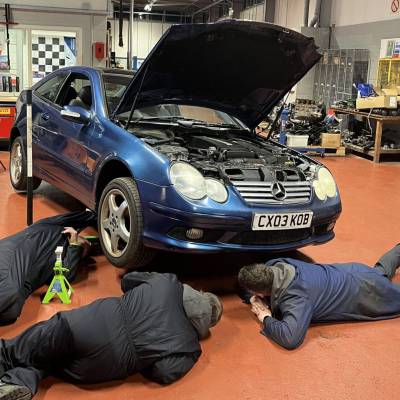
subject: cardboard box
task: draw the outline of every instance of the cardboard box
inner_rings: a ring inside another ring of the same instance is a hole
[[[394,85],[396,84],[392,84],[388,86],[387,85],[387,89],[389,89],[393,91],[393,93],[397,95],[398,96],[400,96],[400,86]]]
[[[341,134],[339,133],[322,133],[321,136],[321,147],[328,148],[337,148],[341,147]]]
[[[374,89],[378,96],[374,97],[361,98],[357,98],[356,103],[356,109],[363,109],[382,108],[397,109],[397,99],[398,93],[397,86],[392,85],[384,89],[381,89],[375,86],[374,85]]]
[[[390,96],[397,96],[398,94],[398,92],[397,87],[390,87],[382,89],[380,93],[379,93],[379,89],[377,92],[379,94],[382,94]]]
[[[397,95],[394,96],[390,95],[381,95],[375,97],[357,98],[356,103],[356,109],[360,109],[385,108],[393,109],[397,109]]]

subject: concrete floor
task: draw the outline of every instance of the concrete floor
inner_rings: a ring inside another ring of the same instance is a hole
[[[399,388],[396,384],[400,367],[400,319],[380,322],[335,324],[311,327],[304,343],[299,349],[290,352],[278,347],[259,334],[259,324],[246,305],[242,304],[234,291],[235,273],[239,267],[259,257],[230,255],[207,257],[183,256],[160,254],[148,269],[175,272],[185,281],[199,288],[216,290],[222,296],[225,312],[220,324],[213,329],[212,336],[202,343],[203,354],[198,363],[184,379],[168,387],[162,387],[136,376],[126,381],[93,386],[74,386],[50,377],[43,382],[36,399],[130,399],[175,400],[224,399],[259,400],[269,398],[277,400],[349,400],[365,398],[398,399]],[[304,248],[297,256],[304,255],[320,262],[360,261],[371,265],[387,249],[399,241],[400,209],[399,163],[375,165],[364,159],[349,157],[324,160],[336,177],[343,199],[343,214],[337,225],[335,240],[323,246]],[[69,307],[54,303],[46,306],[41,305],[39,296],[46,288],[39,289],[27,302],[21,317],[13,326],[0,328],[0,337],[7,338],[14,336],[35,322],[48,318],[58,311],[86,304],[100,297],[120,294],[119,281],[121,272],[107,263],[103,257],[97,257],[95,268],[82,271],[76,284],[73,304]],[[11,234],[25,227],[25,197],[12,192],[7,173],[0,172],[0,237]],[[35,220],[80,207],[79,203],[54,188],[44,184],[35,196]],[[8,155],[0,152],[0,159],[8,165]],[[400,283],[400,273],[394,280]]]

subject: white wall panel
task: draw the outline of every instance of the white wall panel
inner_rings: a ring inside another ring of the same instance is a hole
[[[276,0],[275,7],[275,23],[293,30],[299,31],[303,25],[304,9],[304,0]],[[316,0],[310,0],[309,15],[309,22],[314,15]]]
[[[74,9],[85,10],[106,11],[107,9],[108,0],[45,0],[8,0],[0,3],[0,7],[7,3],[11,5],[11,8],[13,5],[18,6],[25,6],[32,7],[30,6],[41,7],[48,7],[69,8]]]
[[[392,12],[391,7],[393,0],[333,0],[332,9],[332,23],[338,26],[355,25],[364,23],[381,21],[392,20],[400,17],[400,10],[395,13]]]
[[[140,58],[145,58],[164,33],[171,25],[170,23],[166,23],[142,20],[143,21],[135,21],[133,28],[133,56]],[[113,49],[116,53],[116,57],[126,58],[128,46],[128,21],[124,19],[123,28],[123,35],[124,47],[118,47],[118,20],[110,20],[113,34]]]
[[[261,22],[265,21],[265,3],[263,3],[258,5],[250,7],[240,12],[240,19],[256,21],[260,21]]]

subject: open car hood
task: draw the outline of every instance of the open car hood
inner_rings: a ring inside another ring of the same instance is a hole
[[[206,107],[225,112],[241,121],[250,128],[257,126],[294,85],[314,66],[321,57],[315,45],[314,40],[296,32],[273,24],[248,21],[229,20],[221,22],[208,24],[195,24],[175,25],[169,28],[153,49],[133,78],[114,113],[114,117],[122,113],[129,112],[136,100],[135,109],[160,104],[182,104]]]

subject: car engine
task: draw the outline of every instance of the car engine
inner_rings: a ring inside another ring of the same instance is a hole
[[[247,131],[224,130],[194,129],[185,130],[181,127],[170,127],[162,130],[135,130],[135,134],[142,138],[145,142],[156,148],[159,152],[165,155],[172,161],[182,161],[187,162],[198,169],[205,177],[212,177],[229,181],[249,181],[262,182],[277,181],[284,182],[288,181],[295,182],[313,179],[317,164],[288,149],[262,138],[254,137]]]

